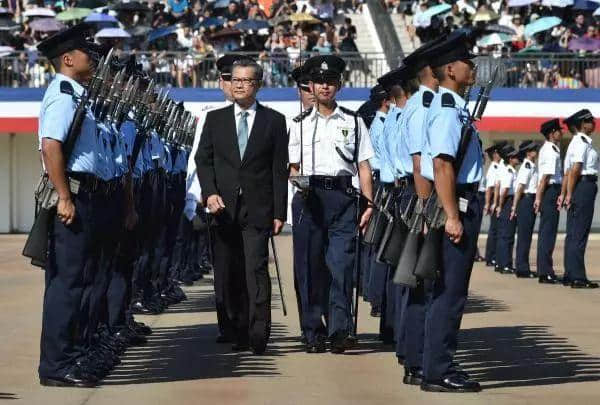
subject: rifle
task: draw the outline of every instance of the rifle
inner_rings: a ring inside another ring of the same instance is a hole
[[[414,270],[417,260],[417,253],[422,242],[423,237],[422,233],[424,224],[423,213],[423,201],[419,198],[416,202],[414,211],[409,222],[409,230],[404,240],[404,245],[397,264],[393,280],[393,284],[402,284],[414,289],[417,285],[417,279],[414,275]]]
[[[414,195],[402,212],[398,211],[393,220],[388,225],[381,246],[377,253],[376,260],[377,262],[393,266],[394,270],[398,264],[404,245],[405,241],[410,229],[410,221],[411,215],[415,209],[418,198]]]
[[[31,259],[31,264],[43,268],[46,264],[50,226],[56,212],[56,206],[58,202],[58,195],[54,186],[50,181],[47,174],[43,173],[34,193],[36,201],[37,214],[23,249],[22,255]],[[112,48],[106,57],[102,58],[91,80],[87,90],[81,97],[70,126],[68,134],[63,146],[64,161],[67,165],[78,137],[87,112],[88,103],[94,102],[103,83],[106,79],[109,69],[109,62],[112,52]],[[78,183],[71,179],[70,183],[71,191],[76,194],[78,190]]]

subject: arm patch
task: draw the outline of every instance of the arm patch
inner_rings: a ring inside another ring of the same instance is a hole
[[[525,163],[525,168],[527,169],[531,169],[531,164],[528,162]]]
[[[429,91],[425,91],[423,94],[422,101],[423,106],[427,108],[429,108],[434,97],[434,95],[433,93]]]
[[[385,117],[379,117],[382,123],[386,122],[385,121]]]
[[[455,101],[453,96],[449,93],[443,93],[441,99],[441,103],[442,107],[449,107],[454,108],[455,106]]]

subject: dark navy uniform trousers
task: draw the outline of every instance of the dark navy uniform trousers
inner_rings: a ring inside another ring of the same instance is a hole
[[[498,220],[495,214],[490,214],[490,222],[487,236],[488,234],[486,245],[485,256],[485,260],[488,264],[496,261],[497,230]]]
[[[513,268],[513,252],[516,227],[516,219],[510,219],[510,214],[513,200],[513,196],[507,196],[497,221],[497,234],[496,257],[497,266],[501,268]]]
[[[355,254],[355,235],[357,227],[356,198],[341,190],[327,190],[314,188],[306,198],[300,193],[295,194],[292,200],[294,256],[294,269],[300,295],[302,310],[302,328],[309,343],[314,343],[317,338],[327,335],[331,337],[347,335],[351,331],[352,319],[351,314],[352,288]],[[322,314],[324,301],[328,303],[328,331],[324,326]]]
[[[534,210],[534,206],[535,194],[531,193],[524,193],[517,207],[517,238],[515,268],[516,266],[516,273],[525,275],[530,273],[529,253],[531,248],[532,236],[534,228],[536,216]]]
[[[561,184],[548,185],[543,196],[540,209],[540,218],[538,234],[537,253],[537,264],[538,276],[554,275],[553,262],[552,257],[555,245],[559,219],[559,211],[557,210],[556,203],[561,190]]]
[[[564,259],[565,273],[565,277],[567,281],[581,280],[587,280],[584,258],[585,252],[593,218],[595,199],[597,192],[596,176],[582,176],[576,185],[567,218],[567,233],[565,243],[565,255]]]

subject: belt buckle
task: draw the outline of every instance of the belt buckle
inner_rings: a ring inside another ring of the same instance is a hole
[[[325,178],[323,182],[324,188],[327,190],[333,190],[334,186],[333,181],[333,179],[329,178]]]

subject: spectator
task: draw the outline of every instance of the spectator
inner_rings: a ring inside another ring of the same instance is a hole
[[[582,37],[587,31],[587,27],[585,24],[585,16],[582,14],[578,14],[575,19],[575,20],[574,24],[570,27],[571,29],[572,34],[577,37]]]
[[[352,23],[352,19],[347,17],[345,20],[344,25],[340,28],[339,33],[340,43],[339,48],[341,52],[359,52],[355,41],[357,35],[357,31],[356,27]]]
[[[313,52],[316,52],[323,55],[329,54],[333,53],[332,52],[331,46],[327,45],[326,44],[326,39],[325,34],[320,34],[316,44],[312,49]]]
[[[334,17],[334,7],[332,1],[333,0],[319,0],[321,1],[319,5],[317,7],[317,17],[323,21],[332,22]]]
[[[239,9],[238,4],[234,1],[230,1],[230,2],[226,10],[223,14],[222,17],[231,22],[232,21],[234,22],[240,19],[241,19],[241,13]]]

